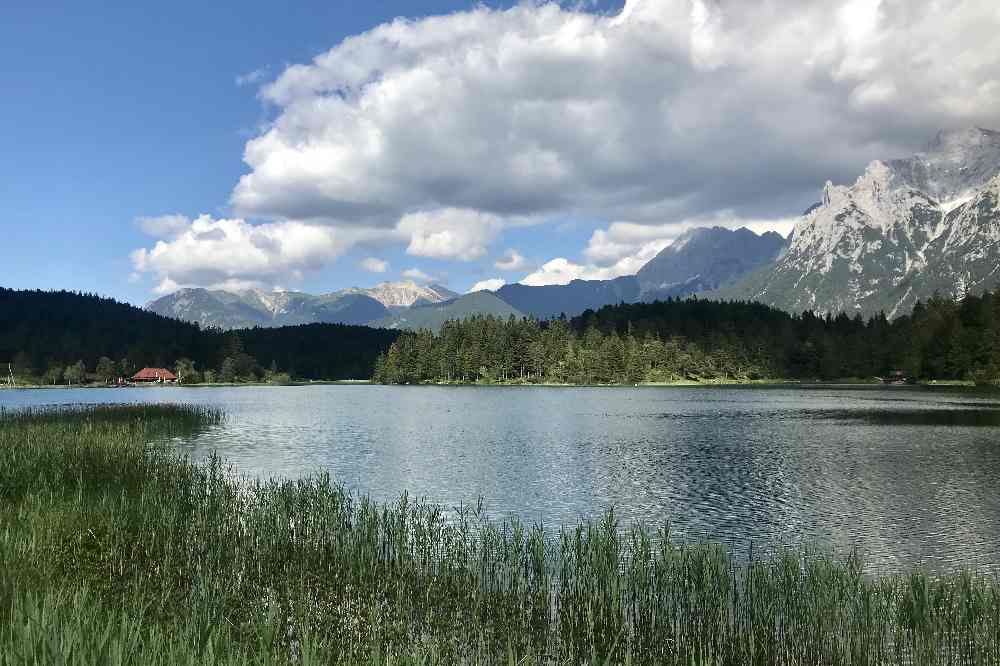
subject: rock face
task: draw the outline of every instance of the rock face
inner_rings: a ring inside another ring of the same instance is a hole
[[[362,294],[374,299],[387,308],[407,308],[415,305],[437,303],[453,299],[459,294],[439,285],[421,286],[412,281],[405,281],[396,283],[386,282],[380,283],[374,287],[365,289],[359,288],[351,288],[338,293],[347,293]]]
[[[792,312],[811,310],[821,314],[842,312],[871,316],[884,311],[889,318],[907,313],[917,300],[925,300],[935,294],[955,298],[1000,286],[1000,246],[998,198],[1000,163],[1000,133],[979,128],[938,134],[925,151],[907,159],[872,162],[852,186],[825,185],[821,204],[810,211],[797,224],[785,253],[774,263],[712,294],[717,297],[757,300]]]
[[[786,240],[775,231],[759,235],[745,228],[734,230],[718,227],[689,229],[640,269],[637,275],[641,301],[661,300],[670,297],[682,297],[713,289],[775,261],[786,246]]]

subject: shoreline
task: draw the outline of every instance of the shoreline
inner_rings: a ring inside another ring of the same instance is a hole
[[[425,382],[410,384],[382,384],[367,380],[330,380],[296,381],[285,383],[254,382],[226,383],[221,382],[190,384],[141,384],[122,386],[94,384],[72,385],[45,385],[29,384],[13,386],[0,385],[0,393],[7,391],[84,389],[91,390],[173,388],[197,389],[203,388],[297,387],[320,386],[383,386],[513,388],[599,388],[616,389],[633,388],[739,388],[864,389],[921,390],[931,389],[962,390],[992,393],[1000,391],[1000,386],[978,385],[970,381],[946,380],[930,380],[901,385],[885,384],[872,380],[835,380],[829,381],[782,379],[767,379],[763,380],[710,380],[706,381],[684,380],[665,382],[642,382],[631,384],[596,384],[541,382]]]

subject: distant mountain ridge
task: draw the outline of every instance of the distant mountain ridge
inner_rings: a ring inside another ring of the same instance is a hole
[[[363,325],[415,305],[435,303],[455,298],[458,294],[438,285],[423,286],[410,281],[395,283],[383,282],[369,289],[351,288],[327,294],[314,295],[301,292],[249,290],[233,291],[185,288],[147,304],[147,309],[158,314],[197,323],[206,328],[234,329],[260,327],[270,328],[311,323],[334,323]]]
[[[393,283],[389,282],[383,282],[371,288],[350,288],[334,293],[341,294],[361,294],[374,299],[387,308],[407,308],[416,305],[437,303],[456,298],[459,294],[439,285],[435,284],[424,286],[411,281]]]
[[[494,292],[498,297],[524,313],[540,319],[553,318],[561,315],[574,316],[588,309],[598,309],[603,306],[639,300],[639,284],[635,276],[626,276],[608,280],[574,280],[565,285],[530,286],[516,283],[505,285]]]
[[[420,285],[414,282],[384,282],[370,288],[351,288],[317,296],[299,292],[229,291],[187,288],[151,302],[146,308],[159,314],[222,329],[287,326],[312,322],[358,324],[397,329],[438,329],[448,318],[462,318],[478,314],[539,318],[572,317],[607,305],[685,296],[715,288],[770,261],[785,247],[785,239],[773,232],[761,236],[746,229],[731,230],[715,227],[689,230],[640,270],[639,274],[606,280],[575,280],[563,285],[530,286],[516,283],[505,285],[494,292],[460,295],[440,285]]]

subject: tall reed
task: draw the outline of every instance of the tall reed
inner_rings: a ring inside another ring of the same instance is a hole
[[[738,564],[721,546],[676,546],[665,531],[619,525],[613,515],[552,533],[514,521],[490,522],[478,506],[453,513],[404,495],[390,506],[354,496],[323,473],[295,481],[260,481],[234,476],[217,457],[195,465],[173,454],[165,440],[220,423],[221,413],[196,407],[138,406],[0,413],[0,664],[315,664],[394,663],[609,664],[1000,664],[1000,580],[968,572],[935,578],[919,572],[873,579],[863,574],[860,560],[793,551]]]

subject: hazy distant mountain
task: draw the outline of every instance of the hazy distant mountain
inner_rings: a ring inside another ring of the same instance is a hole
[[[371,322],[370,326],[382,328],[437,331],[447,320],[467,318],[476,315],[490,315],[506,318],[513,315],[518,318],[525,317],[524,313],[515,308],[490,291],[479,291],[447,301],[433,304],[416,305],[398,314]]]
[[[436,303],[455,298],[458,294],[438,285],[422,286],[410,281],[394,283],[384,282],[368,289],[354,288],[318,295],[290,291],[270,292],[259,290],[230,291],[186,288],[153,301],[146,308],[161,315],[198,323],[205,327],[216,327],[224,329],[283,326],[314,323],[338,323],[362,325],[398,312],[414,305]]]
[[[226,329],[261,327],[275,327],[313,323],[363,324],[388,314],[388,310],[378,301],[364,294],[341,293],[316,296],[298,292],[266,292],[249,290],[236,292],[191,288],[183,289],[149,303],[147,309],[161,315],[198,323],[204,327],[215,327]]]
[[[869,316],[883,311],[891,317],[908,312],[916,301],[929,299],[935,292],[955,298],[1000,287],[1000,178],[1000,132],[976,128],[938,134],[925,151],[907,159],[872,162],[852,186],[825,185],[821,205],[807,213],[795,227],[788,249],[774,265],[746,277],[714,294],[721,298],[750,298],[793,312],[810,309],[820,313],[839,312]]]
[[[521,284],[509,284],[502,287],[495,292],[498,297],[521,312],[541,319],[556,317],[563,313],[569,317],[577,315],[588,309],[598,309],[603,306],[636,301],[639,295],[639,287],[635,276],[626,276],[611,280],[574,280],[565,285],[529,286]]]
[[[689,229],[639,270],[637,277],[641,301],[661,300],[671,297],[682,297],[717,288],[721,285],[775,261],[786,246],[787,241],[777,232],[769,232],[759,235],[745,228],[734,230],[718,227]]]
[[[395,282],[383,282],[371,288],[350,288],[337,293],[363,294],[376,300],[387,308],[407,308],[414,305],[436,303],[456,298],[459,294],[439,285],[419,285],[412,281]]]

